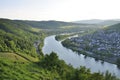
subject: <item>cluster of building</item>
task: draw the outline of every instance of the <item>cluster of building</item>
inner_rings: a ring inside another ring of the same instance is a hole
[[[120,32],[112,31],[108,31],[100,30],[102,31],[98,31],[93,34],[91,34],[75,38],[71,38],[70,40],[76,44],[77,49],[81,50],[90,51],[88,52],[103,54],[103,53],[106,54],[111,54],[115,56],[120,56]]]

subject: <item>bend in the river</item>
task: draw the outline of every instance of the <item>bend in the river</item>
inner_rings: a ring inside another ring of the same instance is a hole
[[[54,52],[56,52],[60,59],[63,59],[67,64],[71,64],[72,66],[76,68],[76,67],[85,66],[86,68],[90,68],[92,72],[98,72],[98,71],[102,72],[106,72],[108,70],[109,72],[114,74],[118,77],[120,77],[120,68],[119,70],[115,64],[110,64],[112,63],[104,62],[103,65],[99,59],[99,61],[95,61],[95,59],[90,57],[86,57],[85,59],[85,56],[81,54],[79,55],[75,53],[77,52],[73,52],[73,51],[62,46],[61,42],[55,40],[55,35],[47,37],[46,37],[44,41],[44,46],[42,50],[44,54],[49,54],[53,51]]]

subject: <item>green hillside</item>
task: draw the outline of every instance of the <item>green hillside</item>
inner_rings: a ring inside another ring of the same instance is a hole
[[[31,62],[28,60],[16,54],[12,53],[0,53],[0,80],[53,80],[55,78],[59,78],[58,74],[57,73],[53,73],[40,67],[35,63]]]
[[[38,62],[31,62],[28,60],[16,54],[12,53],[0,53],[0,79],[3,80],[9,79],[10,80],[55,80],[53,79],[60,80],[82,80],[80,79],[85,80],[120,80],[118,79],[114,76],[113,76],[108,72],[106,72],[105,76],[101,73],[91,73],[89,69],[87,69],[84,67],[82,67],[75,69],[71,66],[70,65],[66,65],[64,61],[63,60],[59,60],[57,55],[55,55],[57,54],[52,52],[50,55],[48,55],[44,56],[44,58]]]
[[[35,34],[37,33],[33,31],[32,32],[32,27],[27,25],[26,24],[14,21],[5,19],[0,19],[0,34],[1,32],[0,37],[0,52],[10,52],[19,53],[23,54],[24,53],[29,55],[33,57],[36,57],[37,55],[35,47],[33,45],[36,39],[37,40],[41,40],[42,42],[43,38],[43,35],[42,37],[40,33]]]
[[[105,28],[106,32],[109,31],[115,31],[120,32],[120,23],[114,25],[112,25]]]

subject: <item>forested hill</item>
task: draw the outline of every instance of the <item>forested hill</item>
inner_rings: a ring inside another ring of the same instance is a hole
[[[3,29],[4,27],[4,30],[6,26],[7,27],[6,29],[7,31],[7,28],[10,29],[15,28],[13,29],[18,29],[18,28],[26,30],[27,30],[31,27],[29,25],[19,22],[7,19],[0,19],[0,25],[1,27],[0,28]]]
[[[120,33],[120,23],[114,25],[112,25],[104,29],[107,31],[109,30],[112,31],[119,31]]]
[[[23,54],[24,53],[29,55],[35,57],[37,56],[36,51],[33,45],[35,40],[42,40],[42,36],[40,36],[41,34],[36,32],[32,30],[32,27],[26,24],[19,22],[7,19],[0,19],[0,52],[8,52],[21,53]]]

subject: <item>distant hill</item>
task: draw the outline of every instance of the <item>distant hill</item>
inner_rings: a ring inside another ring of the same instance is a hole
[[[49,33],[53,32],[57,33],[64,32],[78,32],[83,30],[87,31],[88,30],[92,30],[93,28],[96,29],[101,28],[101,25],[91,24],[76,23],[71,22],[57,21],[52,20],[48,21],[28,21],[24,20],[26,21],[22,20],[15,20],[13,21],[17,22],[31,26],[33,28],[41,29],[46,31],[47,29],[48,33],[51,32]],[[57,32],[56,30],[57,28]]]
[[[60,21],[49,20],[51,21],[36,21],[22,20],[16,20],[4,19],[0,19],[0,23],[4,23],[4,22],[8,24],[15,24],[13,27],[15,26],[23,29],[27,29],[31,27],[45,29],[53,29],[51,28],[55,29],[53,28],[59,28],[65,26],[77,25],[81,25],[77,23],[68,22]],[[11,27],[12,27],[12,26],[11,25]]]
[[[89,24],[98,24],[102,22],[104,22],[104,20],[94,19],[90,19],[92,20],[86,20],[74,21],[74,23],[78,23]]]
[[[26,21],[16,20],[17,22],[21,22],[25,24],[29,25],[36,28],[48,29],[52,29],[59,28],[63,26],[67,26],[76,25],[80,25],[77,23],[68,22],[58,21],[52,21],[54,20],[46,21]]]
[[[74,23],[87,24],[92,24],[105,25],[113,25],[119,23],[120,23],[120,20],[119,19],[107,20],[102,20],[96,19],[93,19],[89,20],[84,20],[78,21],[74,21]]]
[[[104,25],[108,25],[108,26],[120,23],[120,21],[118,20],[106,20],[103,22],[98,24]]]

